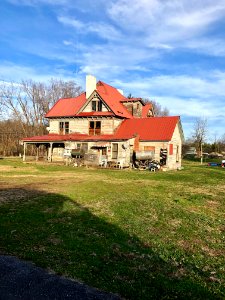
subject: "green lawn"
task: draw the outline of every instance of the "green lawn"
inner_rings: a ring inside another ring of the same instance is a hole
[[[41,164],[24,164],[20,161],[1,159],[0,167],[0,254],[9,254],[33,262],[37,265],[104,290],[116,293],[127,299],[225,299],[225,168],[209,167],[191,162],[184,162],[184,170],[154,173],[148,171],[91,169]]]

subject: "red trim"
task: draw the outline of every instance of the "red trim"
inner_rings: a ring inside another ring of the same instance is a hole
[[[114,115],[113,113],[108,111],[106,112],[96,111],[98,112],[82,112],[77,114],[78,117],[83,117],[88,116],[86,117],[91,116],[114,116]]]
[[[169,144],[169,155],[173,155],[173,144]]]

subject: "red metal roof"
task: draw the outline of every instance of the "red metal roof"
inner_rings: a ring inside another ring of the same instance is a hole
[[[29,137],[22,139],[22,141],[41,142],[45,142],[62,141],[66,141],[68,138],[70,141],[71,135],[67,134],[69,135],[52,134],[47,134],[49,135],[37,136]],[[88,135],[81,134],[77,133],[79,134],[73,134],[78,138],[86,137]]]
[[[133,117],[128,111],[124,105],[120,102],[127,98],[120,93],[117,89],[101,81],[100,80],[97,84],[97,91],[101,97],[106,103],[114,113],[115,115],[126,118],[133,118]]]
[[[67,117],[84,116],[97,115],[96,112],[85,113],[83,112],[78,113],[79,111],[84,105],[87,100],[86,97],[86,93],[82,93],[80,96],[73,98],[59,99],[55,104],[49,111],[49,112],[44,116],[48,118],[53,117]],[[109,107],[113,111],[106,113],[101,112],[101,115],[113,115],[113,113],[118,116],[125,118],[134,118],[123,105],[120,101],[126,98],[115,88],[101,81],[99,81],[96,86],[96,90],[97,92],[103,100]]]
[[[82,134],[76,133],[65,135],[52,134],[41,136],[36,136],[28,138],[23,139],[24,142],[42,142],[76,141],[105,141],[126,140],[131,138],[139,134],[140,140],[149,141],[167,141],[171,140],[175,128],[180,119],[178,115],[174,117],[161,117],[143,118],[139,118],[127,119],[123,121],[118,129],[115,134],[109,135],[99,135],[91,136],[87,134]]]
[[[71,117],[82,116],[84,117],[102,115],[100,116],[115,115],[124,118],[129,119],[134,117],[131,114],[127,109],[122,103],[125,102],[129,102],[142,101],[142,98],[134,98],[128,99],[123,95],[115,88],[99,80],[96,86],[96,91],[111,110],[110,112],[79,112],[85,104],[87,100],[86,97],[86,93],[83,93],[77,97],[71,98],[59,99],[55,104],[49,111],[45,116],[46,118],[57,117]],[[147,110],[147,105],[143,107],[144,111]]]
[[[122,123],[115,134],[116,138],[120,139],[121,138],[125,138],[129,139],[136,134],[140,136],[140,140],[153,141],[167,141],[171,140],[175,127],[179,120],[178,116],[173,117],[163,117],[141,118],[136,118],[125,120]]]
[[[83,93],[77,97],[73,98],[71,98],[59,99],[55,104],[49,111],[45,116],[46,117],[64,117],[75,116],[81,107],[85,104],[86,100],[86,93]]]

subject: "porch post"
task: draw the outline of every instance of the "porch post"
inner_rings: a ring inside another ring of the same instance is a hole
[[[37,150],[36,153],[36,161],[38,161],[39,157],[39,146],[41,145],[37,144],[36,145]]]
[[[52,161],[52,154],[53,144],[54,143],[50,142],[50,145],[48,159],[51,163]]]
[[[48,161],[48,144],[44,144],[45,150],[44,154],[45,152],[45,155],[44,158],[45,156],[44,160]]]
[[[23,162],[27,161],[26,160],[26,148],[27,144],[25,141],[23,145],[24,145],[23,159]]]

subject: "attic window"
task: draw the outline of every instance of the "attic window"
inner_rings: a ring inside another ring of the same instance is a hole
[[[102,102],[100,101],[92,101],[92,111],[102,111]]]

